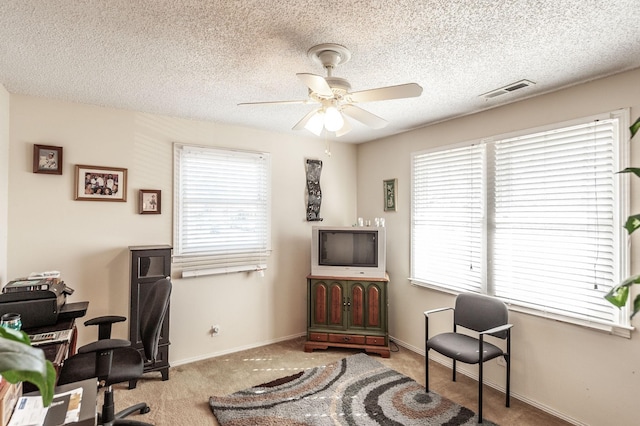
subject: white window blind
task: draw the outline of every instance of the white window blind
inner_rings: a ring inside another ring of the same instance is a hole
[[[588,320],[612,321],[612,306],[603,297],[619,277],[616,273],[616,227],[621,225],[614,219],[616,195],[614,183],[616,168],[614,160],[615,125],[611,119],[501,141],[495,144],[494,184],[491,198],[493,218],[491,275],[496,296],[539,309],[569,315]]]
[[[229,150],[174,144],[174,182],[175,186],[174,213],[174,263],[182,271],[182,277],[265,269],[270,247],[270,154]]]
[[[413,156],[412,255],[411,268],[414,279],[459,292],[471,291],[480,292],[482,267],[482,244],[483,212],[482,189],[483,175],[482,171],[483,153],[481,146],[476,145]]]
[[[412,235],[412,279],[414,283],[435,286],[454,293],[470,291],[494,295],[513,305],[548,316],[588,324],[628,325],[628,318],[603,298],[609,289],[623,279],[628,269],[627,246],[623,228],[627,196],[623,182],[625,177],[615,172],[624,168],[625,154],[621,148],[624,125],[620,112],[600,119],[461,148],[413,154]]]

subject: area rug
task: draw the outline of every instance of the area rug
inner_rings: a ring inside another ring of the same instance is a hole
[[[421,425],[477,425],[477,417],[475,413],[433,392],[426,393],[425,388],[410,378],[384,365],[365,354],[356,354],[333,363],[308,370],[226,396],[212,396],[209,400],[209,405],[221,426],[276,425],[280,426],[325,425],[347,425],[351,426],[384,425],[404,426]],[[483,419],[483,425],[496,426],[493,422]]]

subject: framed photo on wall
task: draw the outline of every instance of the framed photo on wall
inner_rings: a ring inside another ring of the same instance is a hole
[[[397,211],[397,179],[389,179],[383,181],[384,207],[384,211]]]
[[[127,184],[127,169],[123,168],[95,166],[81,165],[75,165],[75,200],[92,201],[113,201],[126,202]]]
[[[161,214],[161,190],[151,190],[141,189],[139,192],[139,214]]]
[[[56,174],[61,175],[63,166],[63,148],[55,146],[41,145],[34,144],[33,153],[33,173],[50,174]]]

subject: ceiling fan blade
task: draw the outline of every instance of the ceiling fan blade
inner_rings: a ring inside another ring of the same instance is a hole
[[[314,109],[305,115],[292,129],[293,130],[301,130],[305,129],[305,126],[312,116],[314,116],[318,111]]]
[[[306,73],[299,73],[295,75],[297,75],[303,83],[309,87],[312,91],[321,96],[331,98],[335,96],[329,85],[326,81],[324,77],[318,75]]]
[[[374,114],[353,105],[344,105],[341,111],[346,115],[374,129],[380,129],[386,127],[388,124],[388,122],[380,117],[379,117]]]
[[[301,100],[279,101],[274,101],[254,102],[237,103],[238,106],[247,105],[254,105],[287,104],[304,104],[317,103],[310,99],[306,99],[308,100]]]
[[[409,83],[407,84],[397,85],[355,92],[349,94],[348,99],[353,102],[368,102],[404,98],[417,97],[421,95],[423,90],[421,86],[415,83]]]
[[[345,119],[344,122],[343,127],[337,131],[335,132],[335,136],[338,137],[342,136],[348,133],[352,130],[352,126],[350,125],[349,121]]]

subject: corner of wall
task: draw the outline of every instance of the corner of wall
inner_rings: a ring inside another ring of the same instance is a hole
[[[0,283],[7,280],[7,255],[8,233],[8,193],[9,159],[9,124],[10,94],[1,83],[0,85]]]

